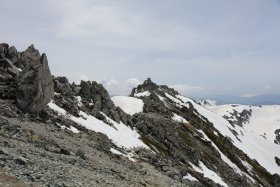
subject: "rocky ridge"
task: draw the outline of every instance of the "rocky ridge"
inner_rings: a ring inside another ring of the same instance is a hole
[[[144,83],[133,90],[130,96],[139,97],[144,101],[144,106],[143,113],[133,115],[133,121],[141,132],[145,142],[154,150],[165,157],[171,159],[173,163],[177,163],[177,168],[183,167],[179,163],[183,163],[188,166],[190,162],[199,166],[199,161],[201,161],[209,168],[216,172],[229,184],[233,186],[250,186],[258,184],[266,186],[273,186],[278,184],[279,174],[272,175],[256,161],[251,159],[244,153],[233,145],[230,139],[219,132],[208,119],[203,117],[193,106],[193,102],[185,102],[178,97],[178,92],[164,85],[160,86],[147,79]],[[241,176],[221,158],[222,153],[232,161],[241,171],[244,176]],[[249,172],[240,160],[244,160],[254,167]],[[239,116],[242,122],[248,118],[249,113],[245,113]],[[194,170],[184,170],[187,172],[198,178]],[[152,163],[158,168],[164,171],[160,164]],[[173,116],[178,116],[183,117],[179,121]],[[174,178],[171,173],[169,176]],[[203,183],[209,185],[214,185],[212,184]],[[205,134],[208,138],[205,139]],[[204,180],[199,180],[200,183]],[[216,147],[221,151],[219,152]],[[146,94],[140,94],[144,92]]]

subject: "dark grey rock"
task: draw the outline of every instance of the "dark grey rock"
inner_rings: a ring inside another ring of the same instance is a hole
[[[31,69],[36,69],[42,64],[40,58],[41,60],[41,56],[38,50],[36,49],[35,48],[33,44],[27,48],[24,52],[20,53],[21,55],[19,61],[16,63],[17,67],[22,68],[22,70],[28,69],[27,70]]]
[[[273,177],[274,186],[276,187],[280,187],[280,175],[278,174],[274,174]]]
[[[86,155],[84,151],[80,149],[78,149],[76,153],[76,156],[78,156],[83,159],[86,160],[87,159]]]
[[[12,46],[8,48],[8,55],[11,56],[17,55],[17,49],[13,46]]]
[[[0,154],[5,155],[9,155],[8,151],[3,148],[0,148]]]
[[[20,165],[26,165],[27,163],[26,159],[24,157],[20,156],[18,156],[15,160],[16,163]]]
[[[5,72],[12,76],[12,77],[17,76],[19,75],[19,71],[15,65],[13,65],[13,63],[8,59],[2,59],[4,60],[0,60],[0,64],[1,70],[2,73],[6,73]]]
[[[80,84],[81,90],[81,94],[83,97],[84,98],[89,101],[91,100],[91,85],[90,81],[84,81],[82,80]]]
[[[55,77],[53,78],[55,90],[57,93],[66,94],[71,94],[72,90],[68,80],[66,77]]]
[[[276,144],[280,144],[280,129],[276,129],[278,130],[275,130],[275,138],[274,143]]]
[[[39,60],[40,61],[30,62],[30,69],[25,70],[19,77],[19,79],[16,94],[16,99],[19,107],[24,111],[28,112],[37,113],[41,111],[46,105],[46,104],[50,102],[54,95],[54,90],[52,78],[48,65],[47,57],[44,53]],[[33,60],[37,60],[39,59],[33,58],[29,58]],[[33,53],[37,54],[36,51]],[[25,54],[27,59],[28,56]]]
[[[275,161],[278,166],[280,167],[280,158],[276,157],[275,156]]]

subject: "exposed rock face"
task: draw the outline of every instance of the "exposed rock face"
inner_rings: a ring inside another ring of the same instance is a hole
[[[57,94],[58,93],[62,93],[67,94],[74,95],[74,93],[72,93],[72,90],[69,82],[67,78],[65,77],[53,77],[53,79]]]
[[[54,96],[53,80],[48,66],[48,62],[47,58],[45,54],[40,55],[39,51],[32,45],[26,50],[19,54],[14,46],[11,47],[7,44],[0,44],[0,77],[1,81],[0,86],[0,94],[1,98],[11,99],[15,99],[20,109],[26,112],[39,113]]]
[[[66,77],[54,77],[55,92],[58,93],[54,98],[54,99],[59,106],[64,108],[68,112],[75,116],[79,116],[79,110],[82,110],[95,117],[101,120],[105,120],[104,116],[100,114],[100,112],[104,113],[104,114],[117,122],[121,121],[125,124],[133,126],[133,124],[130,116],[122,111],[120,108],[115,106],[112,101],[107,91],[103,86],[94,81],[93,82],[89,81],[81,81],[80,85],[76,85],[75,83],[70,84]],[[78,97],[82,98],[83,105],[79,105]]]
[[[250,118],[252,114],[252,110],[251,109],[249,110],[244,110],[240,113],[236,110],[234,109],[232,113],[231,112],[229,116],[222,116],[226,119],[231,123],[232,126],[237,125],[242,127],[242,126],[250,121]],[[236,105],[232,105],[233,107]]]
[[[25,111],[30,112],[37,113],[41,111],[46,105],[46,104],[50,102],[54,95],[54,89],[53,84],[52,77],[49,70],[47,58],[44,53],[42,56],[35,61],[26,61],[30,62],[31,66],[27,66],[29,69],[24,70],[22,74],[20,74],[17,89],[16,96],[17,102],[20,108]]]
[[[15,90],[16,88],[16,84],[17,78],[20,72],[19,71],[16,66],[15,66],[11,60],[13,60],[14,59],[12,55],[16,55],[17,53],[18,52],[14,51],[14,47],[10,47],[10,49],[8,44],[2,43],[4,44],[0,44],[0,97],[3,98],[9,99],[14,97]],[[17,59],[17,57],[14,58]]]
[[[275,138],[274,143],[279,144],[280,144],[280,129],[276,129],[278,130],[275,130],[275,133],[276,137]]]

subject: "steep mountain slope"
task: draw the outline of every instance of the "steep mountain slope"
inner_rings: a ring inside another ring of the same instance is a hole
[[[214,112],[228,120],[232,125],[237,125],[243,127],[247,131],[253,131],[256,135],[261,136],[269,142],[273,142],[280,145],[280,106],[278,105],[251,106],[245,105],[239,105],[233,104],[231,105],[211,105],[205,106],[210,110]]]
[[[280,153],[280,149],[276,145],[266,144],[262,139],[253,133],[247,132],[239,126],[234,127],[225,119],[198,104],[194,101],[181,95],[176,91],[165,86],[158,86],[149,79],[132,91],[131,96],[143,99],[144,105],[144,112],[133,115],[133,120],[140,131],[141,131],[144,142],[150,146],[155,151],[160,153],[176,162],[182,163],[190,169],[187,173],[191,173],[193,177],[196,175],[192,172],[198,171],[197,167],[203,168],[205,165],[219,176],[220,180],[214,180],[215,182],[225,186],[221,181],[234,186],[240,185],[245,186],[254,183],[260,184],[266,186],[278,184],[277,178],[280,170],[280,168],[277,164],[277,157]],[[204,173],[204,177],[208,177],[206,173],[200,171],[200,173]],[[264,148],[260,148],[259,145],[264,145]],[[186,165],[197,165],[192,167]],[[242,181],[240,175],[244,176]]]

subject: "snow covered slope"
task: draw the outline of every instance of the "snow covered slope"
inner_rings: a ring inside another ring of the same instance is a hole
[[[219,105],[215,106],[207,106],[208,109],[227,119],[233,123],[237,123],[241,126],[247,131],[253,132],[257,135],[261,136],[268,141],[272,143],[280,143],[276,138],[277,133],[276,132],[280,127],[280,106],[276,105],[253,106],[243,105]],[[245,116],[242,116],[246,113],[248,113],[247,119],[244,119]]]
[[[122,147],[126,149],[131,149],[137,147],[149,148],[148,147],[148,146],[142,142],[143,141],[139,139],[140,137],[136,130],[132,129],[129,127],[123,124],[122,122],[118,123],[108,117],[104,114],[103,113],[101,114],[105,116],[106,120],[112,124],[112,126],[109,125],[98,119],[93,116],[89,115],[82,111],[78,114],[82,117],[76,117],[67,113],[64,109],[58,106],[52,101],[47,105],[51,108],[59,113],[59,114],[69,118],[79,124],[93,131],[102,133],[108,136],[108,138],[112,140],[114,144],[118,146],[118,147]]]
[[[255,133],[257,131],[262,132],[265,128],[261,128],[261,123],[258,123],[254,126],[259,127],[254,131],[250,129],[255,129],[251,127],[247,129],[237,125],[233,126],[225,119],[222,116],[211,111],[198,104],[191,99],[185,97],[180,95],[176,95],[176,98],[172,99],[179,104],[178,99],[185,104],[190,102],[197,111],[199,115],[203,116],[208,119],[221,134],[230,138],[235,146],[239,148],[251,158],[256,160],[265,168],[272,173],[276,173],[280,174],[280,166],[277,165],[275,159],[280,156],[280,146],[275,144],[270,141],[268,141]],[[277,124],[273,123],[272,122],[272,126],[269,121],[265,124],[270,125],[266,127],[268,129],[277,127]],[[253,121],[258,121],[258,117],[261,112],[258,110],[256,110],[256,117]],[[265,116],[261,116],[260,119],[265,120],[266,118]],[[266,109],[268,114],[272,109]],[[273,118],[277,122],[278,120],[274,118]],[[271,133],[269,133],[270,137],[271,139]],[[227,111],[226,109],[222,111]]]
[[[119,107],[125,112],[128,114],[132,115],[136,113],[142,112],[144,104],[142,100],[137,98],[125,96],[115,96],[111,98],[115,105]]]

